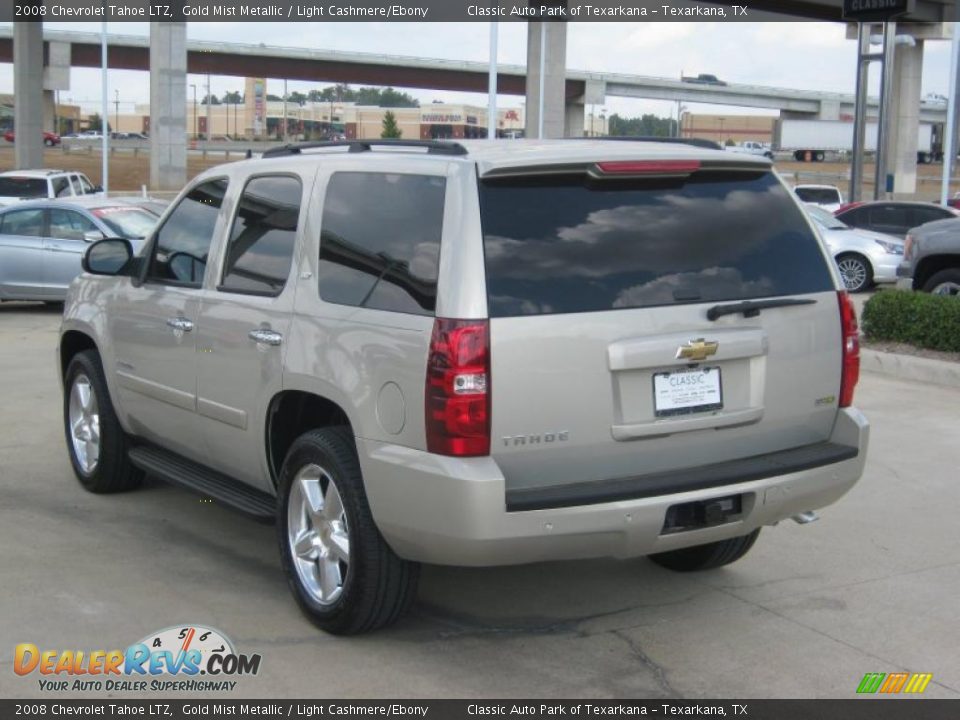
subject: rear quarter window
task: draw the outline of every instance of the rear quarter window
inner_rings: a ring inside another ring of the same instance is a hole
[[[688,303],[739,300],[834,290],[833,277],[816,238],[797,204],[771,173],[759,174],[700,172],[681,182],[664,179],[597,181],[581,175],[514,178],[480,182],[489,313],[492,317],[600,311]]]
[[[325,302],[413,314],[432,315],[435,309],[446,184],[444,178],[439,176],[367,172],[336,172],[331,177],[325,199],[322,219],[318,279],[320,295]]]

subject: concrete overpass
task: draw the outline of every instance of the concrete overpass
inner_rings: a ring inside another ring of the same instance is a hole
[[[487,92],[487,63],[247,44],[187,40],[187,73],[245,77],[260,77],[330,83],[334,82],[483,93]],[[674,79],[630,74],[596,73],[566,69],[565,92],[566,104],[604,103],[607,96],[666,100],[779,110],[791,114],[831,119],[854,112],[854,96],[849,94],[738,84],[714,85],[696,84]],[[45,66],[53,48],[59,48],[59,55],[69,57],[69,66],[100,68],[100,35],[95,33],[44,30]],[[113,69],[149,71],[150,40],[147,36],[109,35],[108,65]],[[502,64],[498,66],[498,92],[509,95],[526,95],[526,66]],[[920,120],[931,122],[945,122],[946,106],[942,103],[920,102]],[[0,62],[13,62],[13,30],[0,27]],[[872,97],[869,104],[876,108],[878,101]]]

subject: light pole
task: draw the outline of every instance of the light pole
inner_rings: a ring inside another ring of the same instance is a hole
[[[190,87],[192,88],[193,98],[193,110],[194,140],[196,140],[198,136],[198,125],[197,108],[196,85],[191,83]]]
[[[119,90],[115,88],[115,118],[114,131],[119,133]]]
[[[724,141],[723,134],[724,136],[724,124],[725,120],[724,116],[719,118],[720,128],[720,144],[723,145]]]

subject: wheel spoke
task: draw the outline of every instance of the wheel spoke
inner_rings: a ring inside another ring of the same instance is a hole
[[[350,556],[349,537],[347,533],[344,529],[338,527],[333,530],[329,537],[329,547],[332,555],[338,560],[349,563]]]
[[[300,485],[304,500],[308,510],[311,515],[317,515],[321,513],[323,509],[324,500],[320,489],[319,480],[311,477],[304,477],[300,479]]]
[[[86,411],[90,411],[91,390],[90,385],[83,381],[78,381],[75,386],[77,390],[82,408]]]
[[[324,599],[330,600],[342,584],[342,580],[339,565],[335,560],[326,559],[319,562],[320,585],[320,589]]]
[[[331,521],[339,521],[344,512],[343,507],[342,500],[336,487],[332,481],[328,483],[326,492],[324,496],[323,513],[326,518]]]
[[[315,543],[316,533],[311,530],[305,530],[297,537],[294,543],[294,549],[297,556],[306,560],[311,560],[315,559],[317,555]]]

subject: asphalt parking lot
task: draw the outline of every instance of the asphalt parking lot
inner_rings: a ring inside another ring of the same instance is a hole
[[[32,642],[43,648],[120,649],[156,630],[181,623],[202,623],[224,631],[242,652],[263,654],[261,674],[243,680],[229,697],[683,697],[688,698],[851,697],[865,672],[933,672],[926,697],[960,697],[958,598],[960,594],[960,481],[957,476],[959,391],[863,375],[856,400],[874,426],[866,475],[850,494],[810,526],[789,522],[764,530],[753,552],[732,567],[697,575],[675,575],[646,561],[584,561],[489,569],[425,568],[416,611],[398,627],[352,640],[325,636],[303,619],[287,591],[271,527],[260,526],[183,491],[153,481],[136,493],[103,497],[84,493],[73,477],[64,451],[54,356],[60,312],[39,306],[4,304],[0,312],[0,697],[40,697],[37,675],[21,679],[12,670],[15,643]]]

